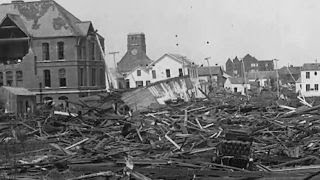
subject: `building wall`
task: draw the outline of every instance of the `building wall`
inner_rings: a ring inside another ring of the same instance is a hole
[[[167,79],[174,77],[179,77],[179,68],[183,68],[183,64],[175,60],[168,56],[165,56],[165,57],[153,65],[155,66],[151,69],[156,71],[156,78],[154,78],[152,77],[152,73],[150,70],[151,76],[151,82],[155,82]],[[184,75],[188,75],[188,68],[186,67],[184,67],[184,71],[183,69]],[[169,69],[170,71],[170,77],[167,77],[166,74],[166,69]]]
[[[235,69],[234,64],[229,58],[226,63],[226,70],[227,74],[231,75],[229,76],[234,76],[234,71]]]
[[[76,37],[64,37],[66,38],[34,39],[31,42],[31,46],[29,49],[29,53],[22,59],[21,63],[5,65],[3,64],[0,65],[0,74],[3,73],[3,85],[7,85],[5,73],[9,71],[13,71],[13,82],[12,86],[21,86],[39,94],[43,97],[52,94],[58,94],[51,97],[60,97],[60,94],[67,94],[67,98],[77,98],[85,93],[90,94],[97,92],[100,92],[106,88],[105,73],[105,63],[102,59],[101,52],[96,41],[95,37],[86,37],[83,41],[84,50],[80,58],[78,46],[79,39]],[[65,69],[66,85],[65,87],[60,87],[59,78],[59,69]],[[58,52],[57,43],[60,42],[64,42],[64,59],[58,59]],[[50,70],[51,87],[45,87],[44,78],[44,70]],[[47,60],[43,58],[43,54],[42,43],[49,43],[49,52],[50,58]],[[22,85],[16,82],[16,71],[23,71],[23,81]],[[94,53],[91,57],[92,52],[89,48],[89,43],[94,43]],[[80,69],[83,68],[83,83],[80,82]],[[93,78],[92,71],[93,73],[95,68],[95,84],[92,84]],[[70,94],[76,94],[75,96]]]
[[[137,87],[136,84],[137,81],[142,81],[144,87],[145,86],[147,85],[147,81],[150,81],[151,83],[151,76],[150,71],[146,71],[141,68],[138,68],[136,69],[126,76],[125,80],[129,81],[130,87],[131,88],[135,88]],[[140,70],[141,74],[140,76],[137,75],[137,71]]]
[[[314,70],[310,71],[301,71],[301,81],[300,83],[296,83],[296,91],[298,92],[300,91],[302,95],[307,97],[316,96],[320,96],[320,92],[319,88],[320,84],[320,72],[319,70],[317,71]],[[307,78],[307,72],[311,73],[310,74],[309,78]],[[309,85],[309,90],[307,90],[307,86]],[[318,84],[318,89],[316,89],[316,87]]]
[[[240,92],[243,95],[245,95],[245,91],[246,87],[248,89],[250,89],[250,84],[232,84],[229,79],[227,79],[224,85],[225,87],[225,89],[232,91],[230,92],[235,92],[235,88],[236,88],[238,93]]]

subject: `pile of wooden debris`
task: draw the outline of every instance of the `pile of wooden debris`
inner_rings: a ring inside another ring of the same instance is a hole
[[[296,108],[280,105],[257,106],[244,96],[224,95],[218,98],[196,99],[189,102],[177,101],[172,101],[165,106],[156,109],[132,112],[124,106],[116,109],[116,105],[104,107],[107,109],[87,104],[88,113],[76,114],[56,112],[43,113],[34,117],[22,118],[7,115],[0,118],[0,179],[21,179],[25,178],[34,179],[67,179],[71,180],[82,179],[135,179],[145,180],[150,179],[240,179],[246,178],[259,179],[310,179],[319,173],[320,128],[319,111],[320,106],[312,106],[302,99],[303,106]],[[102,96],[104,101],[121,102],[114,98]]]

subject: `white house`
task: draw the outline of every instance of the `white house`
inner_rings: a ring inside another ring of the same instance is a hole
[[[190,75],[191,78],[196,78],[197,76],[197,65],[196,65],[185,57],[181,55],[176,54],[172,54],[166,53],[168,54],[165,54],[157,60],[151,63],[149,66],[150,71],[151,75],[151,83],[175,77],[180,77],[186,75]]]
[[[128,88],[133,88],[145,86],[149,85],[151,81],[151,78],[150,69],[149,69],[146,67],[145,67],[140,66],[136,67],[129,72],[127,74],[124,79],[125,79],[125,86]]]
[[[297,81],[296,86],[296,91],[302,93],[300,94],[306,97],[319,96],[320,96],[319,86],[320,82],[320,63],[305,63],[302,68],[301,71],[301,78]]]
[[[229,90],[236,93],[242,93],[240,94],[245,95],[246,91],[246,90],[250,89],[250,85],[249,83],[245,83],[244,79],[242,78],[228,77],[230,78],[227,78],[224,85],[225,89]]]

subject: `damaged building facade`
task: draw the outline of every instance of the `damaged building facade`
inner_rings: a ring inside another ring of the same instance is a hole
[[[18,1],[14,1],[0,5],[0,86],[7,86],[24,88],[36,94],[38,102],[65,100],[67,99],[71,100],[105,91],[106,87],[105,72],[105,62],[103,57],[104,47],[104,38],[99,35],[90,21],[81,21],[53,0],[43,0],[30,2]]]

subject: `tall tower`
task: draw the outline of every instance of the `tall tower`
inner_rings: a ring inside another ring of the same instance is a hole
[[[134,51],[139,51],[137,52],[141,51],[145,53],[146,53],[146,47],[145,38],[145,34],[143,33],[130,33],[132,34],[128,34],[127,39],[127,49],[129,52]]]
[[[127,37],[127,51],[126,53],[118,63],[117,66],[118,68],[118,72],[125,74],[125,73],[129,72],[135,68],[139,66],[145,67],[146,66],[152,62],[146,54],[146,49],[145,34],[143,33],[129,33]]]

